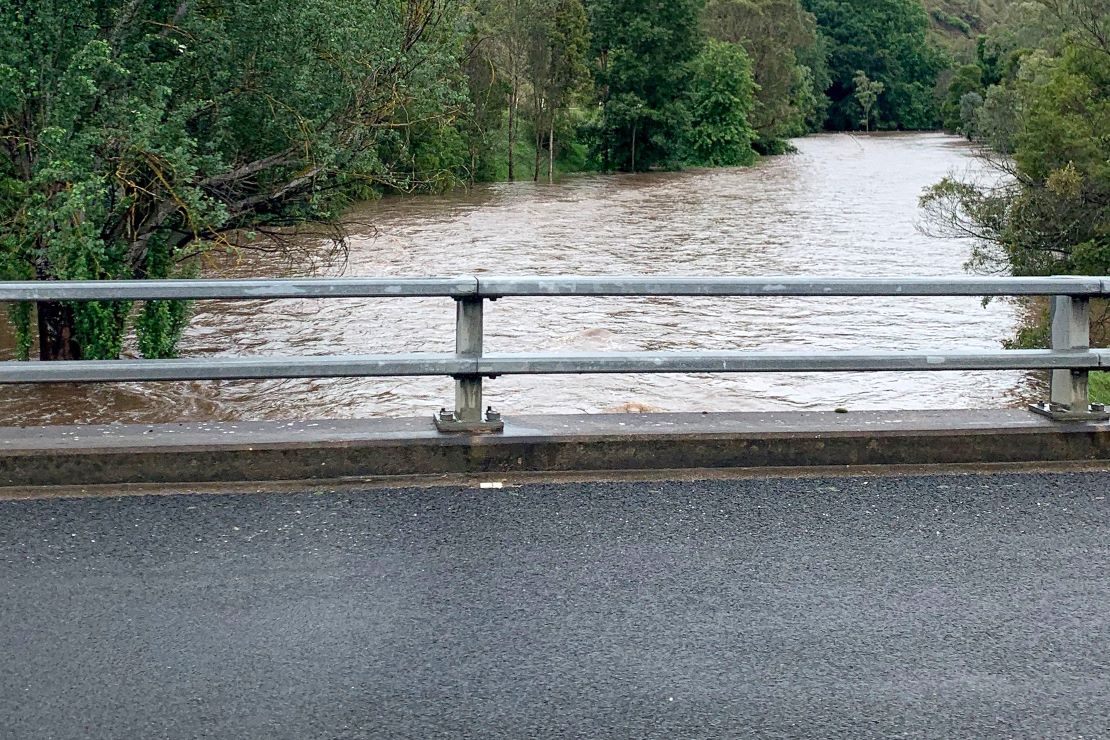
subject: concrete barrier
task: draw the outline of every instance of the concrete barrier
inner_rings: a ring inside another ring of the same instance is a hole
[[[431,419],[298,422],[241,422],[132,426],[112,425],[0,429],[0,488],[150,483],[179,484],[327,480],[345,478],[422,475],[744,468],[795,468],[837,466],[1066,462],[1110,460],[1110,424],[1056,423],[1019,410],[970,411],[862,412],[843,414],[819,412],[547,416],[509,417],[503,434],[477,436],[437,434]]]

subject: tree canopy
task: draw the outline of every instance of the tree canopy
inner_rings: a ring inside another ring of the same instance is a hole
[[[839,130],[851,130],[859,125],[855,80],[857,73],[862,71],[868,79],[883,85],[884,91],[876,103],[874,114],[880,128],[915,129],[933,128],[938,122],[933,92],[937,77],[946,64],[945,55],[928,40],[929,20],[920,0],[805,0],[804,6],[815,15],[821,35],[827,40],[831,83],[826,92],[830,100],[827,127]]]
[[[757,136],[755,146],[761,151],[770,153],[782,150],[782,139],[803,134],[825,119],[824,91],[829,84],[824,52],[819,47],[816,18],[804,10],[799,0],[708,0],[703,15],[703,26],[708,37],[742,46],[751,60],[752,74],[757,87],[755,105],[749,117]]]
[[[691,157],[698,164],[709,166],[734,166],[751,164],[756,156],[752,146],[757,134],[748,122],[755,102],[755,87],[750,59],[742,46],[711,40],[694,61],[690,97],[690,110],[692,122],[689,145]]]
[[[975,75],[969,70],[953,80],[952,89],[982,98],[969,127],[984,146],[982,154],[1000,175],[998,185],[950,177],[933,188],[923,200],[934,232],[976,238],[979,244],[974,265],[983,269],[1008,271],[1022,275],[1074,273],[1105,275],[1110,269],[1110,103],[1110,7],[1105,0],[1041,0],[1042,14],[1017,18],[1018,29],[1001,28],[992,44],[998,53],[980,55],[981,80],[998,79],[998,83],[972,90]],[[1036,48],[1022,47],[1021,39],[1040,39]]]
[[[703,45],[698,24],[701,0],[594,0],[590,5],[591,27],[601,113],[596,126],[595,148],[602,167],[633,170],[678,163],[682,161],[684,136],[690,124],[690,114],[685,102],[693,63]]]
[[[435,0],[395,0],[369,5],[357,0],[211,0],[202,4],[183,0],[44,0],[30,4],[6,4],[0,12],[0,129],[5,155],[0,161],[0,271],[4,276],[43,279],[153,278],[189,271],[207,245],[235,243],[245,230],[270,229],[334,216],[349,195],[376,183],[405,188],[420,176],[415,167],[423,153],[414,133],[443,124],[460,101],[451,66],[458,44],[445,15],[449,10]],[[43,358],[108,357],[118,355],[129,305],[95,304],[40,304],[37,316]],[[184,322],[182,307],[148,303],[138,324],[141,348],[150,356],[168,355]]]

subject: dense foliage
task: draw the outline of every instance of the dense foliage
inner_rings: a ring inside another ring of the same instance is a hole
[[[782,152],[785,138],[801,135],[820,127],[825,118],[827,105],[824,93],[829,84],[824,48],[818,35],[815,17],[804,10],[798,0],[708,0],[703,15],[703,27],[708,37],[742,47],[752,61],[752,75],[757,86],[755,104],[748,121],[756,132],[755,149],[763,153]]]
[[[949,178],[934,187],[924,199],[933,228],[940,233],[975,237],[979,244],[974,266],[1026,275],[1074,273],[1106,275],[1110,270],[1110,9],[1108,0],[1040,0],[1040,12],[1015,17],[1013,26],[1000,28],[981,44],[977,68],[963,67],[953,81],[946,102],[946,124],[983,143],[983,155],[1000,176],[998,183]],[[961,100],[958,116],[953,103]]]
[[[989,180],[950,177],[933,187],[922,200],[935,233],[973,238],[978,242],[971,268],[1022,275],[1082,274],[1110,274],[1110,3],[1105,0],[1039,0],[1038,4],[1016,7],[1007,21],[979,40],[974,64],[960,68],[952,80],[945,102],[945,126],[979,142],[982,156],[993,171]],[[1049,315],[1043,306],[1010,344],[1024,348],[1047,345]],[[1110,337],[1110,308],[1096,301],[1094,339],[1104,344]],[[1110,404],[1110,374],[1093,373],[1090,392],[1093,401]]]
[[[674,166],[684,161],[684,138],[692,121],[686,99],[695,61],[702,43],[698,27],[698,0],[596,0],[590,3],[593,57],[596,61],[601,113],[596,126],[595,147],[602,168],[647,169],[657,165]]]
[[[406,188],[420,177],[419,160],[432,155],[420,143],[435,139],[461,99],[451,84],[459,45],[436,0],[400,0],[371,4],[355,0],[209,0],[201,4],[183,0],[41,0],[4,5],[0,13],[0,220],[0,272],[5,277],[48,279],[162,278],[195,268],[197,255],[211,244],[229,244],[249,229],[274,229],[306,219],[330,219],[348,196],[377,183]],[[41,304],[36,313],[43,359],[118,356],[130,308],[127,304]],[[169,355],[186,318],[183,306],[147,304],[137,324],[140,348],[152,356]],[[30,316],[24,308],[16,318],[25,323]]]
[[[879,128],[924,129],[932,128],[938,123],[934,89],[937,77],[946,64],[944,54],[928,40],[929,20],[919,0],[805,0],[805,7],[815,14],[822,35],[828,42],[828,61],[831,83],[827,91],[830,103],[827,127],[849,131],[860,126],[863,119],[856,89],[857,75],[861,72],[870,80],[883,86],[883,92],[874,103],[873,117]]]
[[[689,147],[692,158],[702,164],[713,166],[734,166],[751,164],[756,157],[752,145],[756,134],[748,121],[753,107],[755,86],[752,75],[751,62],[743,47],[718,41],[709,41],[695,60],[691,82],[690,107],[692,119]]]

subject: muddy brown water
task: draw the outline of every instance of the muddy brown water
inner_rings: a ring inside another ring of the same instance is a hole
[[[345,261],[335,260],[323,239],[301,243],[314,260],[291,265],[267,255],[247,253],[213,268],[221,275],[268,277],[304,275],[421,276],[465,274],[704,275],[960,276],[972,246],[965,241],[933,239],[920,233],[918,199],[925,187],[951,172],[975,171],[979,166],[961,140],[936,134],[820,135],[797,141],[798,155],[765,159],[753,168],[626,176],[578,176],[553,185],[526,183],[492,185],[442,197],[391,198],[353,208],[351,249]],[[1013,302],[955,298],[851,299],[719,299],[705,298],[577,299],[504,299],[487,308],[487,351],[754,350],[907,350],[996,349],[1020,321],[1021,307]],[[502,378],[487,384],[488,401],[507,414],[595,412],[618,410],[688,411],[810,409],[922,409],[1014,406],[1031,396],[1040,380],[1033,373],[918,373],[677,376],[601,376]],[[263,419],[352,418],[430,414],[451,399],[451,380],[433,378],[0,387],[0,406],[5,424]],[[453,304],[449,299],[201,302],[180,348],[183,356],[304,355],[453,351]],[[11,331],[0,329],[0,354],[11,357]]]

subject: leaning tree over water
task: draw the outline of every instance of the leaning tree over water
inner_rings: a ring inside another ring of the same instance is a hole
[[[384,153],[402,150],[409,128],[453,111],[449,69],[457,57],[454,0],[47,0],[0,5],[0,278],[47,280],[156,278],[190,273],[204,249],[242,244],[245,239],[307,221],[333,219],[345,195],[404,174]],[[46,302],[14,309],[23,355],[30,351],[35,322],[42,360],[117,357],[133,310],[126,302],[78,304]],[[153,357],[170,355],[186,320],[186,306],[171,302],[148,302],[136,317],[141,352]]]

